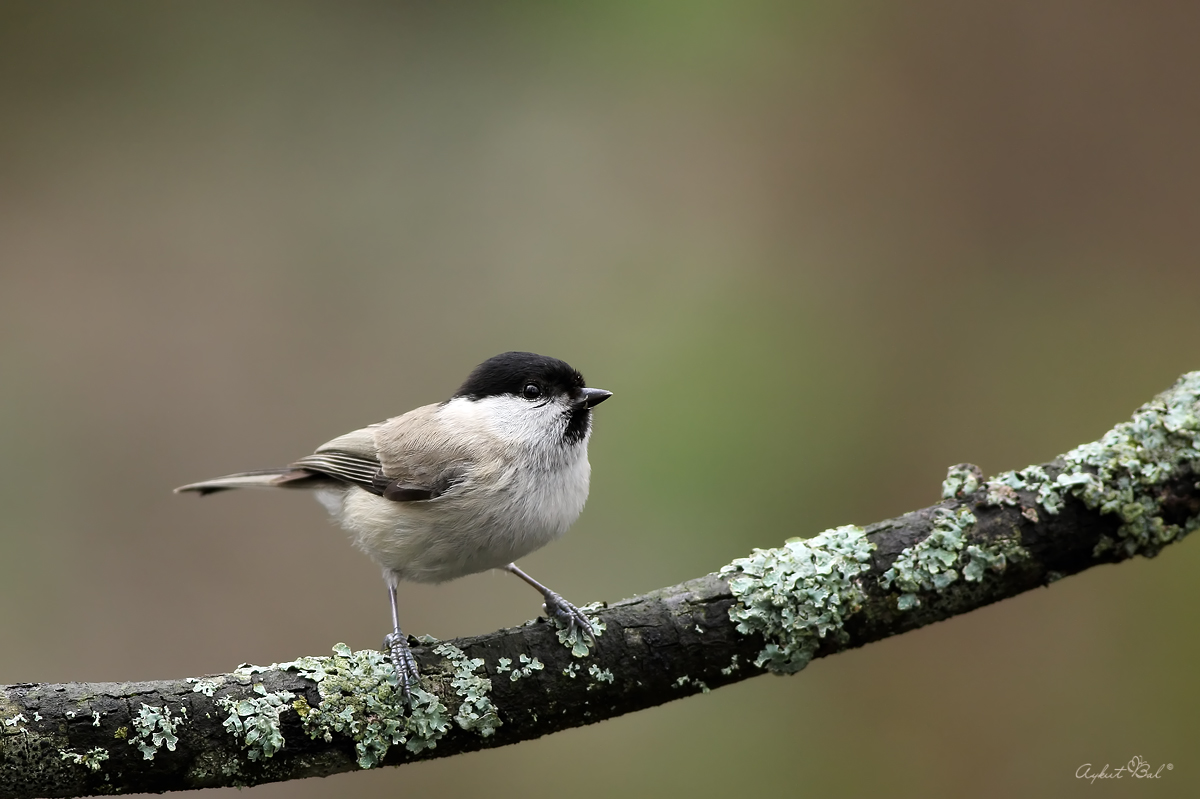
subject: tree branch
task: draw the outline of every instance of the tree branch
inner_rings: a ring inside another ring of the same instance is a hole
[[[280,781],[442,756],[513,743],[635,711],[765,673],[798,671],[813,657],[826,656],[958,615],[1103,563],[1151,555],[1200,526],[1200,372],[1189,374],[1101,439],[1042,465],[984,480],[976,466],[951,467],[940,504],[866,527],[844,527],[735,561],[716,573],[601,608],[587,609],[605,628],[592,650],[543,620],[473,638],[413,643],[424,681],[409,707],[394,690],[390,664],[376,651],[353,653],[339,644],[333,656],[237,670],[208,678],[138,683],[16,684],[0,689],[0,798],[165,791]]]

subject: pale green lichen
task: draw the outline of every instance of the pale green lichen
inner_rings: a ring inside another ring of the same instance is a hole
[[[1181,524],[1167,523],[1163,516],[1164,483],[1187,473],[1200,474],[1200,371],[1182,376],[1174,386],[1137,410],[1130,421],[1119,424],[1097,441],[1079,446],[1059,458],[1063,468],[1052,478],[1046,469],[1036,465],[998,475],[985,483],[984,506],[1021,506],[1022,516],[1035,524],[1039,519],[1038,508],[1022,506],[1018,490],[1033,493],[1037,505],[1047,514],[1058,515],[1069,498],[1077,498],[1091,509],[1121,518],[1116,539],[1103,536],[1092,553],[1097,556],[1116,549],[1127,555],[1155,556],[1163,547],[1200,527],[1200,516],[1187,517]],[[896,605],[903,611],[919,605],[918,591],[941,591],[961,576],[968,581],[981,581],[988,571],[1001,572],[1013,561],[1030,557],[1015,537],[967,543],[966,536],[975,518],[965,507],[956,511],[938,510],[933,531],[924,541],[904,551],[880,580],[886,589],[894,586],[902,592]],[[973,492],[968,469],[952,466],[942,492],[946,498]]]
[[[901,593],[897,600],[897,609],[903,611],[920,606],[919,592],[941,592],[961,577],[968,582],[980,582],[988,571],[1002,573],[1011,562],[1028,558],[1029,554],[1014,536],[970,543],[967,539],[977,520],[974,515],[966,506],[954,510],[939,508],[934,511],[933,529],[927,537],[917,544],[904,550],[879,580],[885,589],[897,588]]]
[[[732,673],[740,668],[738,661],[738,654],[731,655],[730,665],[721,669],[721,674],[728,676],[732,675]]]
[[[265,686],[258,682],[252,689],[255,696],[246,698],[223,697],[217,700],[217,705],[230,713],[222,723],[226,730],[240,739],[249,759],[253,761],[271,757],[286,744],[280,728],[280,716],[297,697],[291,691],[268,692]]]
[[[1063,497],[1045,470],[1040,466],[1034,465],[1022,469],[1002,473],[994,477],[986,483],[988,490],[984,504],[990,506],[996,506],[1004,504],[1015,506],[1019,503],[1019,498],[1016,494],[1016,490],[1026,490],[1035,492],[1037,501],[1049,513],[1056,514],[1061,510]]]
[[[1003,573],[1011,562],[1028,559],[1029,554],[1015,537],[996,539],[985,544],[969,544],[965,551],[967,562],[961,569],[964,579],[969,582],[980,582],[987,572]]]
[[[689,684],[694,684],[700,689],[702,693],[706,694],[711,691],[710,687],[702,680],[692,680],[691,676],[684,675],[676,680],[673,687],[680,688],[686,687]]]
[[[1015,506],[1019,505],[1019,497],[1014,489],[1010,486],[1001,482],[993,480],[986,483],[987,491],[985,497],[984,506]]]
[[[142,752],[144,760],[154,760],[159,748],[164,746],[170,751],[174,751],[178,743],[177,729],[182,725],[186,717],[186,707],[181,706],[178,716],[172,716],[168,704],[158,708],[142,702],[139,712],[133,719],[134,733],[128,737],[128,743],[137,747]]]
[[[604,607],[602,603],[597,602],[582,606],[578,609],[588,618],[591,625],[593,635],[590,637],[584,632],[578,628],[569,628],[565,622],[555,616],[551,618],[555,625],[557,637],[560,643],[570,650],[575,657],[580,658],[588,656],[591,648],[595,643],[595,638],[599,638],[606,629],[605,623],[597,617],[592,615]]]
[[[1130,421],[1117,425],[1099,440],[1073,449],[1061,457],[1065,468],[1052,481],[1044,469],[1032,467],[998,476],[995,480],[1014,489],[1035,491],[1039,505],[1050,515],[1058,514],[1068,496],[1078,498],[1089,508],[1121,518],[1116,540],[1104,536],[1093,553],[1098,556],[1110,550],[1121,550],[1126,555],[1155,556],[1165,544],[1178,540],[1200,527],[1200,516],[1188,517],[1182,525],[1165,522],[1162,514],[1163,483],[1188,471],[1200,475],[1200,371],[1182,375],[1174,386],[1137,410]]]
[[[603,682],[613,683],[615,678],[610,669],[602,669],[595,664],[589,665],[588,673],[596,679]]]
[[[589,666],[588,672],[592,677],[601,682],[613,683],[615,678],[610,669],[602,669],[595,664]]]
[[[966,535],[977,520],[966,507],[953,511],[943,508],[934,510],[933,529],[927,537],[917,544],[904,550],[880,579],[881,585],[888,590],[895,586],[901,593],[897,603],[900,610],[906,610],[919,605],[920,601],[916,594],[922,591],[941,591],[959,578],[956,568],[961,551],[966,543]]]
[[[71,762],[76,765],[84,766],[93,771],[99,771],[102,767],[102,763],[110,758],[109,750],[99,747],[95,747],[82,754],[70,749],[58,749],[60,759]]]
[[[505,657],[498,658],[496,669],[497,673],[503,673],[511,671],[512,659]]]
[[[1039,520],[1035,507],[1021,505],[1021,501],[1016,489],[1026,489],[1032,487],[1034,491],[1049,478],[1041,467],[1032,466],[1022,470],[1006,472],[992,478],[985,483],[986,493],[982,504],[986,507],[998,507],[1003,506],[1022,507],[1022,516],[1035,523]],[[1056,503],[1051,498],[1051,504],[1057,507]]]
[[[578,668],[578,664],[573,663],[569,663],[562,671],[564,675],[570,678],[574,678],[577,676]]]
[[[478,732],[483,738],[492,735],[501,724],[497,710],[488,695],[492,688],[491,680],[474,673],[484,665],[483,659],[472,659],[456,647],[448,643],[441,643],[433,649],[434,653],[441,655],[449,661],[453,670],[451,685],[461,702],[454,719],[463,730]]]
[[[244,665],[236,673],[246,677],[273,669],[296,671],[317,684],[322,703],[314,708],[301,697],[289,705],[301,716],[305,730],[312,737],[332,741],[335,732],[354,739],[359,767],[368,768],[381,764],[391,746],[402,744],[414,754],[432,748],[451,729],[451,715],[438,695],[418,687],[412,689],[407,703],[398,687],[394,666],[384,654],[373,650],[353,652],[344,644],[336,645],[333,657],[303,658],[267,667]],[[451,671],[450,686],[460,701],[453,719],[463,729],[490,737],[501,724],[497,709],[488,696],[493,686],[488,679],[475,673],[484,665],[483,659],[471,659],[450,643],[438,643],[432,650],[446,659]],[[538,661],[522,655],[521,677],[544,666]],[[511,668],[511,659],[502,668]]]
[[[739,632],[764,635],[768,643],[755,660],[756,665],[778,673],[793,673],[804,668],[813,657],[822,639],[830,635],[840,638],[845,635],[842,627],[847,617],[860,609],[864,594],[858,578],[869,569],[873,544],[866,539],[864,529],[854,526],[844,526],[824,532],[807,540],[791,539],[783,547],[768,550],[756,549],[750,557],[737,559],[719,572],[728,578],[731,592],[737,600],[728,611]]]
[[[213,697],[215,693],[224,683],[224,677],[217,677],[213,678],[188,678],[185,682],[194,683],[192,691],[195,693],[200,693],[208,697]]]
[[[3,720],[6,726],[14,727],[19,723],[28,723],[28,720],[23,713],[17,713],[17,714],[9,718]]]
[[[525,677],[531,676],[534,671],[542,670],[545,666],[535,656],[531,659],[528,655],[522,654],[518,657],[523,666],[513,670],[510,676],[510,680],[514,682]]]
[[[973,494],[980,487],[981,477],[979,469],[971,464],[960,464],[950,468],[942,486],[942,499],[951,499],[961,495]]]
[[[321,702],[319,707],[311,707],[304,698],[295,699],[290,705],[302,718],[304,729],[311,737],[331,741],[334,733],[344,734],[354,741],[358,765],[364,769],[379,765],[392,745],[403,745],[413,753],[436,747],[436,743],[449,729],[449,713],[437,696],[420,688],[413,688],[409,702],[405,702],[396,682],[395,669],[388,657],[375,650],[352,651],[344,643],[333,647],[333,657],[306,657],[269,667],[284,670],[293,670],[317,683]],[[246,666],[239,671],[249,674],[268,669]]]

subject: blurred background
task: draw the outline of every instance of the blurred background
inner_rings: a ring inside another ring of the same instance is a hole
[[[709,572],[752,549],[845,523],[869,523],[936,502],[947,465],[971,460],[989,474],[1042,461],[1101,434],[1200,362],[1200,6],[1104,2],[912,3],[619,2],[599,3],[3,3],[0,20],[0,682],[178,678],[327,652],[334,643],[377,647],[389,621],[383,581],[310,497],[245,492],[199,500],[171,488],[231,471],[282,465],[341,432],[447,397],[476,363],[501,350],[527,349],[563,357],[616,396],[596,413],[590,505],[568,536],[521,564],[574,601],[615,600]],[[1006,796],[1197,795],[1199,541],[1186,541],[1154,559],[1101,568],[948,622],[821,661],[794,678],[764,678],[518,746],[394,769],[254,789],[253,797],[452,795],[602,797],[772,795]],[[450,638],[517,624],[539,613],[539,597],[511,576],[486,573],[443,586],[402,588],[404,630]],[[1134,756],[1173,767],[1154,785],[1076,780],[1081,763],[1122,765]]]

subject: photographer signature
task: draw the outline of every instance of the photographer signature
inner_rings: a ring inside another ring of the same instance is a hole
[[[1139,756],[1134,756],[1126,766],[1112,769],[1106,763],[1098,772],[1094,771],[1092,763],[1085,763],[1077,769],[1075,775],[1077,779],[1086,779],[1093,783],[1098,779],[1120,779],[1126,776],[1142,779],[1160,779],[1164,769],[1168,771],[1173,770],[1173,764],[1167,763],[1159,766],[1155,771],[1150,763]]]

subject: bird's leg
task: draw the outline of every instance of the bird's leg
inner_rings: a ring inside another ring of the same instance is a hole
[[[411,698],[411,688],[419,685],[419,674],[417,662],[412,654],[407,642],[407,638],[402,632],[399,626],[396,587],[389,581],[388,586],[393,622],[393,632],[387,635],[384,640],[384,649],[389,652],[391,660],[394,666],[399,686],[406,700]]]
[[[513,562],[502,568],[515,575],[542,593],[547,614],[566,624],[568,635],[578,631],[595,643],[595,635],[590,622],[585,614],[558,594],[536,580],[519,568]]]

